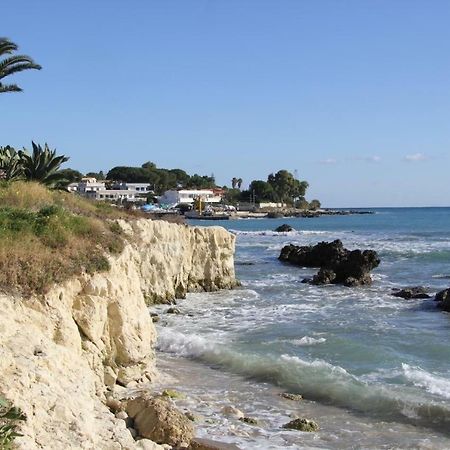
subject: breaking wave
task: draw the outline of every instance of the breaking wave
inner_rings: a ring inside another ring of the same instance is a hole
[[[398,385],[365,382],[342,368],[321,360],[307,361],[296,356],[284,355],[260,355],[240,352],[205,337],[184,334],[167,328],[160,328],[158,346],[158,351],[174,353],[179,356],[192,358],[214,366],[218,366],[232,372],[302,393],[307,399],[316,400],[370,414],[385,420],[395,420],[438,429],[441,431],[450,429],[450,404],[444,400],[449,398],[450,382],[404,364],[403,369],[406,377],[416,385],[443,396],[443,401],[432,402],[420,393]]]

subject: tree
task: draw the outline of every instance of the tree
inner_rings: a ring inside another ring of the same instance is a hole
[[[308,202],[304,197],[300,197],[299,199],[295,201],[295,207],[301,209],[306,210],[310,209],[310,206]]]
[[[230,204],[235,204],[241,200],[241,193],[242,192],[235,188],[233,189],[227,189],[225,190],[224,199],[225,203]]]
[[[182,187],[187,185],[189,181],[190,177],[184,170],[180,169],[172,169],[169,171],[175,178],[177,186],[175,187]]]
[[[286,170],[279,170],[275,175],[271,173],[268,177],[268,182],[272,187],[275,193],[275,197],[277,201],[285,202],[291,204],[298,198],[304,196],[307,188],[308,188],[308,183],[305,181],[300,181],[295,178],[291,173]]]
[[[18,179],[22,177],[22,168],[21,161],[19,155],[13,147],[8,146],[4,147],[0,147],[0,179],[11,181]]]
[[[256,202],[269,201],[273,201],[275,193],[271,184],[265,181],[261,180],[254,180],[250,183],[249,190],[254,196]]]
[[[64,177],[67,181],[69,183],[79,182],[83,178],[83,174],[80,172],[76,170],[70,168],[66,168],[59,171],[60,175]]]
[[[320,209],[321,207],[321,202],[319,200],[315,199],[312,199],[309,205],[310,209],[315,210]]]
[[[105,176],[102,170],[98,172],[90,172],[86,173],[85,177],[95,178],[98,180],[105,180]]]
[[[238,181],[236,177],[233,177],[231,181],[232,185],[232,189],[235,189],[237,184],[237,180]]]
[[[240,189],[241,189],[242,182],[243,182],[242,178],[238,178],[236,182],[237,184],[237,188]]]
[[[16,84],[4,84],[2,80],[8,76],[22,71],[31,69],[40,70],[41,66],[35,63],[33,59],[25,55],[13,55],[14,52],[18,50],[18,46],[7,38],[0,38],[0,57],[4,57],[0,62],[0,93],[13,92],[20,92],[23,90]]]
[[[157,168],[156,164],[150,161],[148,161],[144,163],[141,167],[145,169],[149,169],[152,170]]]
[[[133,183],[144,183],[149,182],[149,173],[146,169],[138,167],[116,166],[109,171],[106,177],[107,180],[115,181],[119,181]]]
[[[70,159],[64,155],[56,156],[56,150],[50,150],[46,142],[44,149],[39,145],[32,142],[33,151],[30,155],[27,150],[19,151],[19,156],[21,160],[24,178],[30,181],[37,181],[42,183],[51,188],[60,188],[67,185],[68,181],[64,176],[59,169],[61,165]]]
[[[203,189],[207,189],[214,188],[215,186],[215,179],[212,177],[204,175],[205,176],[201,176],[197,174],[194,174],[190,179],[186,187],[190,188]]]

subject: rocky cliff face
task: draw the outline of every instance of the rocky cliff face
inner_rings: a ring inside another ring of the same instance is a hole
[[[24,410],[28,417],[22,431],[24,437],[16,440],[21,449],[115,449],[160,448],[149,441],[134,442],[123,421],[115,418],[104,404],[106,386],[125,385],[134,381],[151,381],[155,375],[153,350],[156,334],[146,306],[148,302],[160,301],[169,302],[176,297],[183,297],[188,291],[213,290],[236,286],[233,263],[234,237],[220,227],[197,228],[157,221],[140,220],[135,222],[120,222],[129,242],[120,256],[112,259],[110,272],[82,276],[54,288],[43,298],[22,298],[0,294],[0,393]]]

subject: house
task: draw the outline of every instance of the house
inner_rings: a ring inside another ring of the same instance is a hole
[[[97,181],[96,178],[90,177],[85,177],[81,179],[81,180],[78,184],[78,186],[76,192],[77,192],[82,195],[91,192],[95,192],[103,190],[107,189],[106,188],[105,181]]]
[[[153,193],[153,191],[149,183],[135,183],[121,182],[117,182],[112,184],[112,189],[117,190],[126,190],[141,194],[146,194]]]
[[[178,190],[169,190],[164,193],[159,199],[159,203],[162,204],[176,205],[177,204],[193,204],[196,199],[200,199],[203,203],[218,203],[222,201],[222,197],[219,193],[215,193],[212,189],[182,189]]]
[[[68,186],[68,190],[90,199],[95,200],[99,200],[115,202],[135,202],[147,197],[147,195],[152,192],[148,183],[113,183],[110,190],[106,181],[99,181],[95,178],[91,177],[84,177],[79,183],[72,183]]]
[[[129,191],[121,189],[103,189],[105,190],[93,191],[87,191],[84,196],[91,199],[96,200],[103,200],[123,202],[124,201],[130,202],[134,202],[138,200],[134,192]]]

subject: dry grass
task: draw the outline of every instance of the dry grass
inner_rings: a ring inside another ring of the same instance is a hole
[[[8,292],[15,291],[25,295],[45,293],[53,283],[58,283],[83,272],[92,272],[108,270],[109,264],[106,255],[122,252],[124,241],[120,228],[110,219],[131,218],[126,211],[106,205],[88,201],[65,192],[51,191],[36,183],[17,182],[0,186],[0,289]]]

